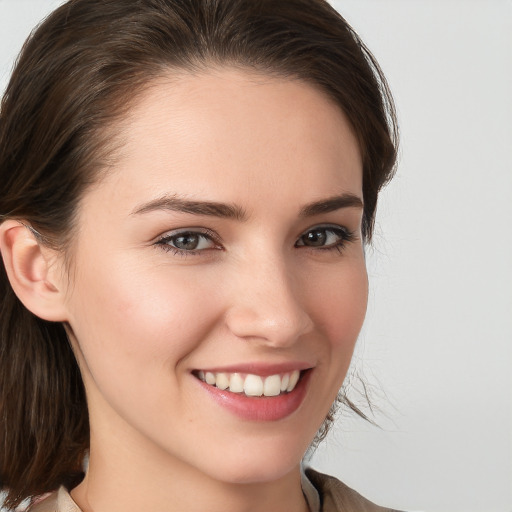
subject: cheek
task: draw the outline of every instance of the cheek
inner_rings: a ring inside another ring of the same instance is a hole
[[[339,271],[328,275],[318,275],[314,292],[311,296],[311,307],[317,327],[322,330],[325,337],[329,342],[332,351],[348,352],[350,357],[364,320],[366,312],[368,293],[368,282],[364,260],[351,262],[345,266],[340,266]]]
[[[320,272],[316,274],[315,286],[310,288],[309,309],[313,317],[319,336],[315,341],[314,349],[318,356],[318,370],[314,376],[315,394],[311,409],[312,437],[326,417],[347,375],[356,342],[365,317],[368,292],[368,282],[364,258],[342,262],[328,273]]]
[[[144,269],[128,263],[124,265],[118,260],[119,264],[111,268],[104,267],[101,272],[86,272],[75,287],[76,292],[71,303],[74,318],[70,323],[90,371],[97,381],[102,375],[115,374],[122,380],[137,378],[152,380],[161,369],[172,376],[171,370],[207,336],[218,317],[217,302],[207,279],[200,278],[192,279],[190,273],[173,271],[160,268]]]

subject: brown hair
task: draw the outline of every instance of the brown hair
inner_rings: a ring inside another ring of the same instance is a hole
[[[109,145],[108,128],[125,114],[137,96],[153,79],[171,70],[202,70],[214,65],[235,66],[286,77],[297,77],[319,87],[344,110],[358,139],[363,157],[363,234],[366,240],[371,239],[378,192],[392,175],[396,158],[397,132],[394,108],[389,89],[376,61],[342,17],[325,0],[71,0],[52,13],[30,36],[23,48],[2,101],[0,115],[0,222],[10,218],[21,220],[37,232],[41,243],[64,249],[72,238],[76,207],[88,186],[96,181],[100,172],[108,167]],[[63,325],[41,320],[25,309],[10,287],[4,266],[0,267],[0,487],[8,490],[6,505],[12,508],[28,497],[40,494],[64,484],[72,488],[82,477],[82,462],[90,441],[85,391]],[[344,402],[358,412],[347,398]]]

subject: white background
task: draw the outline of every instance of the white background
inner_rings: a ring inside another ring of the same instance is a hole
[[[512,512],[512,499],[512,163],[512,0],[339,0],[333,2],[376,55],[389,80],[397,103],[402,135],[400,165],[396,178],[382,195],[374,245],[368,252],[371,293],[368,316],[355,359],[357,368],[364,373],[377,407],[380,430],[343,414],[332,434],[314,456],[312,465],[337,476],[377,502],[402,509],[435,512]],[[60,2],[56,0],[0,0],[0,87],[3,91],[15,56],[33,25]]]

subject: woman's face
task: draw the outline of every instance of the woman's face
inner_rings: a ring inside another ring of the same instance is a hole
[[[120,126],[122,146],[108,175],[86,193],[80,206],[74,262],[66,297],[69,326],[87,390],[91,424],[91,465],[96,454],[106,450],[113,457],[145,465],[151,460],[226,482],[259,482],[277,479],[294,469],[323,421],[343,381],[366,310],[367,282],[361,234],[362,200],[362,164],[357,142],[344,115],[323,93],[302,82],[222,69],[198,75],[160,80],[147,90]]]

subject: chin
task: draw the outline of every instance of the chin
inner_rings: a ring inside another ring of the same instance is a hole
[[[308,444],[302,449],[297,450],[297,446],[283,446],[283,443],[268,443],[266,447],[264,440],[254,441],[251,449],[245,449],[233,450],[232,456],[220,458],[215,457],[215,463],[211,465],[208,471],[211,477],[226,483],[241,484],[252,484],[278,481],[298,468]]]

